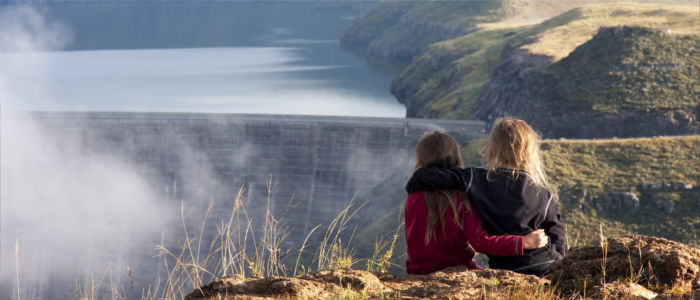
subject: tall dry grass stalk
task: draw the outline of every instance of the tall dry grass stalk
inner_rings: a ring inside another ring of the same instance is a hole
[[[391,266],[402,267],[392,263],[391,260],[394,256],[394,250],[401,231],[404,225],[403,216],[403,208],[399,210],[399,220],[397,228],[393,235],[391,240],[382,240],[380,239],[375,241],[374,250],[372,256],[368,258],[365,267],[366,271],[383,273],[388,272]]]
[[[637,237],[638,242],[637,253],[638,257],[639,269],[635,271],[634,265],[632,261],[632,253],[628,250],[628,262],[630,270],[628,281],[632,283],[639,283],[642,278],[644,274],[644,269],[642,253],[641,246],[641,237]]]
[[[90,272],[88,282],[83,285],[83,282],[77,277],[75,281],[75,288],[73,292],[73,300],[86,300],[107,299],[104,293],[108,291],[109,299],[116,300],[125,300],[130,298],[127,295],[126,288],[125,286],[116,282],[113,278],[113,273],[111,267],[107,266],[98,281],[95,278],[94,273]],[[127,276],[129,276],[129,270],[127,267]]]
[[[355,205],[355,197],[353,197],[346,207],[330,222],[328,227],[325,232],[317,251],[317,270],[339,268],[350,268],[355,262],[352,257],[352,250],[349,246],[354,236],[355,230],[354,230],[343,247],[342,234],[347,228],[349,222],[367,202],[365,202],[359,205]]]
[[[365,266],[366,271],[383,273],[388,272],[390,266],[392,265],[391,260],[395,246],[397,240],[399,236],[398,234],[394,234],[392,240],[379,240],[375,241],[374,250],[372,256],[368,258]]]
[[[301,247],[298,252],[296,261],[294,266],[293,275],[294,276],[298,275],[298,273],[303,273],[305,270],[301,264],[300,266],[301,256],[305,253],[305,249],[308,241],[311,236],[321,225],[322,224],[319,224],[313,228],[307,235],[304,240]],[[301,270],[298,268],[302,267]]]
[[[255,251],[254,256],[255,264],[250,266],[256,270],[257,275],[264,276],[273,276],[286,275],[286,269],[282,261],[290,251],[282,251],[281,246],[282,242],[287,238],[289,233],[286,227],[280,220],[275,217],[270,209],[271,196],[274,188],[271,178],[268,181],[268,193],[266,206],[265,221],[263,227],[263,234],[259,243],[255,243]]]
[[[600,247],[601,245],[602,255],[601,267],[602,273],[602,284],[605,284],[606,280],[607,255],[608,251],[608,245],[607,238],[603,235],[602,223],[599,227]]]
[[[16,239],[15,248],[14,246],[15,253],[15,257],[16,277],[17,299],[21,300],[20,284],[19,267],[19,243],[18,239]]]

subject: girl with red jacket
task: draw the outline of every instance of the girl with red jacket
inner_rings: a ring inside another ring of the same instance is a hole
[[[408,256],[406,264],[408,274],[426,274],[448,267],[461,265],[481,269],[473,259],[475,251],[498,256],[514,256],[523,255],[525,250],[535,249],[545,246],[549,240],[542,230],[535,230],[523,236],[509,235],[494,236],[488,235],[481,225],[481,219],[477,210],[472,208],[465,194],[456,190],[443,189],[428,191],[412,191],[407,198],[405,208],[405,232]],[[432,132],[425,135],[419,142],[416,149],[416,170],[429,167],[462,168],[463,166],[458,144],[451,136],[438,132]]]

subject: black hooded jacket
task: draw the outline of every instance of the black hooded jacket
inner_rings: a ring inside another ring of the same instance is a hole
[[[457,168],[429,167],[416,170],[406,186],[406,190],[409,194],[420,190],[455,189],[466,192],[469,199],[480,212],[484,229],[491,235],[525,235],[537,229],[544,229],[550,240],[548,245],[540,249],[526,250],[523,256],[489,256],[489,264],[491,268],[506,269],[528,274],[542,275],[548,272],[551,263],[563,257],[566,253],[565,230],[559,221],[560,217],[558,204],[551,192],[544,187],[535,183],[526,172],[501,169],[490,171],[480,168]]]

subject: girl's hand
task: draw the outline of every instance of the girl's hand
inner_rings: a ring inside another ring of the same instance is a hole
[[[543,229],[539,229],[530,233],[523,237],[523,248],[527,250],[535,249],[540,248],[546,246],[549,241],[548,237],[545,233]]]

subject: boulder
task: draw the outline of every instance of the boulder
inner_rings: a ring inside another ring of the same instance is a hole
[[[647,288],[661,293],[671,289],[689,292],[694,289],[700,288],[700,250],[681,243],[658,237],[635,235],[626,235],[607,239],[607,247],[599,245],[573,248],[569,250],[567,257],[553,265],[552,271],[548,277],[564,293],[578,292],[583,294],[588,289],[598,284],[619,281],[628,281],[638,283]]]
[[[586,295],[593,299],[619,299],[640,300],[655,299],[658,295],[657,293],[653,292],[638,284],[627,281],[617,281],[615,282],[602,284],[593,287],[591,293]]]
[[[280,277],[276,276],[260,278],[262,277],[245,278],[234,276],[216,280],[188,294],[184,299],[273,299],[284,298],[311,299],[328,298],[334,295],[342,294],[343,289],[337,285],[330,283],[304,279],[293,277]]]

